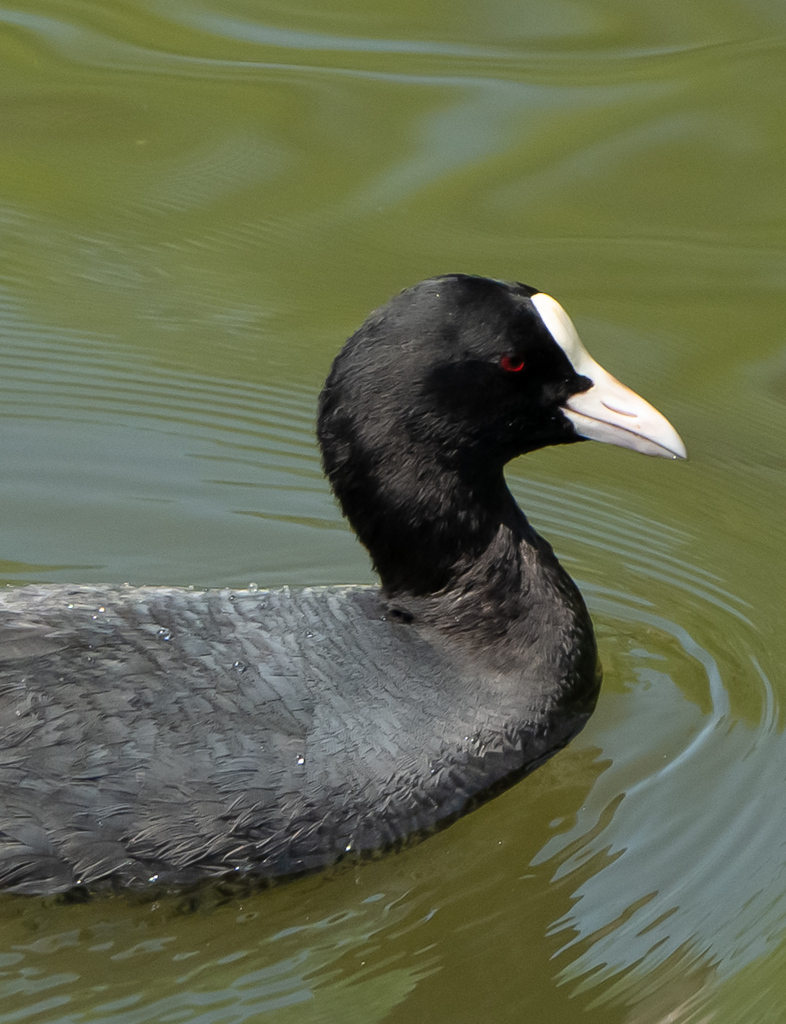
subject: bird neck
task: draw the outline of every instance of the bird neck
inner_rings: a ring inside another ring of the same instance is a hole
[[[564,678],[567,686],[595,678],[595,646],[589,614],[577,587],[561,566],[548,543],[536,533],[506,487],[502,465],[446,458],[444,453],[407,452],[400,439],[386,438],[385,452],[375,451],[373,458],[364,458],[363,447],[345,447],[339,460],[331,450],[324,455],[326,468],[345,515],[370,553],[382,582],[382,599],[391,618],[435,631],[496,672],[518,672],[525,662],[545,679]]]
[[[343,511],[371,555],[386,597],[418,596],[455,591],[485,590],[509,593],[519,589],[521,562],[518,549],[534,535],[507,487],[501,467],[452,465],[437,459],[397,451],[374,463],[373,472],[365,471],[363,459],[354,460],[344,479],[332,481]]]

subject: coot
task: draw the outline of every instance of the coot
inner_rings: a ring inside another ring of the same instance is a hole
[[[666,419],[594,363],[558,302],[530,287],[459,274],[422,281],[373,313],[338,354],[319,400],[318,433],[325,470],[344,513],[373,558],[381,587],[344,586],[256,591],[44,585],[9,588],[0,594],[0,886],[27,894],[117,886],[181,885],[228,874],[269,878],[317,869],[349,853],[376,851],[447,822],[543,762],[576,735],[594,708],[600,679],[592,624],[577,588],[511,497],[502,474],[506,461],[537,448],[591,438],[666,457],[685,457],[684,445]]]

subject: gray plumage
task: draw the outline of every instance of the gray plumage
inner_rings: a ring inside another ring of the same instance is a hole
[[[171,588],[29,586],[0,593],[0,794],[0,885],[21,892],[55,892],[112,879],[115,884],[186,883],[232,871],[278,877],[324,866],[348,851],[359,853],[380,849],[456,815],[494,782],[533,765],[561,742],[543,719],[544,702],[558,708],[556,695],[545,695],[539,682],[557,672],[570,675],[570,655],[547,649],[534,651],[525,685],[532,707],[523,707],[502,665],[492,672],[473,670],[471,657],[427,626],[413,628],[388,618],[377,587],[344,587],[267,591],[199,591]],[[586,707],[558,722],[565,743],[589,711]],[[522,719],[534,729],[521,735]]]

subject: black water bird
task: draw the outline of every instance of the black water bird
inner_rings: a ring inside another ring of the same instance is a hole
[[[220,875],[280,877],[319,868],[349,853],[376,851],[445,823],[538,765],[572,739],[594,709],[600,679],[592,624],[577,588],[512,498],[503,478],[504,463],[536,448],[591,438],[670,458],[684,457],[684,446],[666,419],[593,362],[560,304],[532,288],[462,274],[422,281],[373,313],[338,354],[319,400],[318,431],[325,470],[344,513],[372,556],[382,587],[342,586],[272,591],[33,585],[0,592],[0,887],[25,894],[118,886],[181,885]]]

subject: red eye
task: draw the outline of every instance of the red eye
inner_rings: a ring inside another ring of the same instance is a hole
[[[507,372],[517,373],[523,370],[525,365],[524,360],[509,356],[510,355],[503,355],[500,360],[500,365],[503,370]]]

